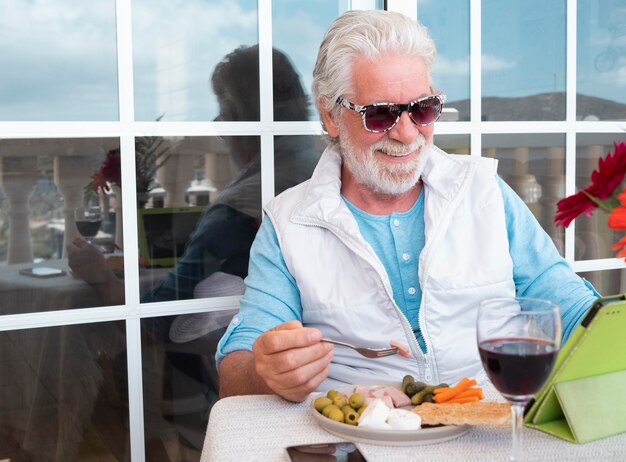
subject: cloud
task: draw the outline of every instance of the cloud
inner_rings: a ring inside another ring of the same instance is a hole
[[[436,61],[434,70],[438,76],[465,76],[469,75],[470,68],[469,57],[460,58],[454,59],[449,59],[444,56],[439,56]]]
[[[481,61],[482,68],[483,72],[499,71],[513,68],[517,65],[515,61],[507,61],[506,59],[491,55],[483,55]]]

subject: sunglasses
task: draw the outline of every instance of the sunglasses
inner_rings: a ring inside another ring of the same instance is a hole
[[[419,126],[427,126],[432,124],[439,119],[441,114],[446,97],[444,94],[421,97],[406,104],[386,103],[382,102],[369,105],[361,106],[355,104],[340,96],[336,101],[336,104],[361,114],[364,127],[368,132],[378,133],[388,131],[394,128],[401,116],[402,112],[407,111],[410,118],[413,123]]]

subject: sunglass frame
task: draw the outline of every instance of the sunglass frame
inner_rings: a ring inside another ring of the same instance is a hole
[[[416,126],[428,126],[433,124],[440,118],[446,98],[446,94],[434,94],[432,95],[424,96],[405,104],[385,102],[380,102],[362,106],[351,102],[345,98],[340,96],[336,99],[336,104],[361,114],[363,125],[366,131],[373,133],[384,133],[394,128],[397,124],[402,114],[402,112],[407,111],[410,119]],[[366,122],[366,113],[368,109],[381,106],[395,106],[400,110],[395,120],[390,127],[382,130],[373,130],[367,127]],[[440,102],[440,108],[439,113],[435,119],[428,123],[419,123],[414,120],[409,109],[415,105],[433,98],[437,98]]]

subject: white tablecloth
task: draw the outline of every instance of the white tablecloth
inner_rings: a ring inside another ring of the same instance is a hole
[[[284,448],[291,445],[341,441],[338,437],[328,433],[317,425],[310,412],[308,400],[302,403],[290,403],[276,396],[259,395],[227,398],[217,401],[211,412],[201,462],[289,461]],[[472,427],[468,433],[455,439],[441,443],[406,447],[382,446],[356,443],[369,462],[420,461],[507,461],[511,440],[510,427]],[[525,428],[526,441],[525,450],[528,461],[626,461],[626,433],[582,445],[570,443],[536,430]]]

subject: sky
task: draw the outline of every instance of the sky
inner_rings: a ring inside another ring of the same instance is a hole
[[[118,120],[118,90],[116,57],[115,0],[80,2],[73,0],[2,0],[0,7],[0,121],[40,120]],[[256,0],[133,0],[133,64],[136,119],[149,121],[166,112],[165,120],[212,120],[217,114],[217,104],[210,85],[211,71],[224,55],[241,45],[252,45],[258,41],[258,14]],[[505,9],[500,0],[484,0],[482,4],[482,91],[485,96],[513,97],[566,90],[565,27],[566,0],[509,0]],[[578,0],[578,19],[577,85],[579,92],[626,104],[626,0]],[[418,17],[429,29],[438,47],[438,58],[434,71],[435,84],[453,101],[469,98],[469,0],[418,0]],[[338,0],[273,0],[273,45],[289,55],[308,90],[317,49],[326,27],[339,12]]]

